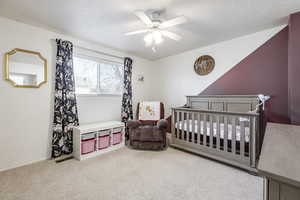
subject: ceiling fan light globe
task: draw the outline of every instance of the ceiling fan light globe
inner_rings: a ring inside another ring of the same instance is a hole
[[[145,46],[148,47],[152,46],[153,44],[153,42],[145,42]]]
[[[162,33],[158,30],[154,30],[153,33],[152,31],[153,37],[162,37]]]
[[[162,33],[160,31],[156,30],[152,32],[153,38],[155,42],[155,44],[159,44],[163,42]]]
[[[145,35],[144,39],[146,47],[147,46],[151,46],[153,42],[153,37],[152,33],[148,33],[150,34]]]
[[[155,40],[155,44],[157,44],[157,45],[162,43],[163,42],[163,38],[161,37],[157,37],[153,40]]]

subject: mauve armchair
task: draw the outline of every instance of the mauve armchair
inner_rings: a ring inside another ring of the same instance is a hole
[[[142,102],[138,104],[137,115],[137,120],[132,120],[127,122],[127,126],[129,135],[129,145],[133,148],[137,149],[150,150],[161,150],[166,148],[166,136],[168,124],[167,120],[163,119],[164,115],[164,107],[162,103],[158,102]]]

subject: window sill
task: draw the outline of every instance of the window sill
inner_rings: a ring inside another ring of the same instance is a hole
[[[76,97],[120,97],[123,95],[119,94],[76,94]]]

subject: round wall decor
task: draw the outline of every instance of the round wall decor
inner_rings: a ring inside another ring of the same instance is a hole
[[[200,56],[195,62],[194,64],[194,68],[195,72],[199,75],[206,75],[210,73],[214,69],[215,63],[214,59],[211,56],[207,55],[203,55],[205,56]]]

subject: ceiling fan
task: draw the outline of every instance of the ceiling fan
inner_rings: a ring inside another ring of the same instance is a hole
[[[152,46],[153,53],[154,52],[156,52],[156,46],[163,42],[164,38],[162,37],[166,37],[171,39],[177,41],[181,40],[181,36],[175,33],[165,30],[165,29],[181,24],[185,23],[187,21],[186,17],[182,16],[177,17],[169,20],[163,21],[161,19],[161,11],[155,11],[151,13],[150,17],[144,12],[139,10],[134,12],[135,15],[145,24],[146,24],[147,28],[139,30],[128,32],[124,34],[128,36],[133,35],[147,33],[144,37],[144,39],[146,47]]]

